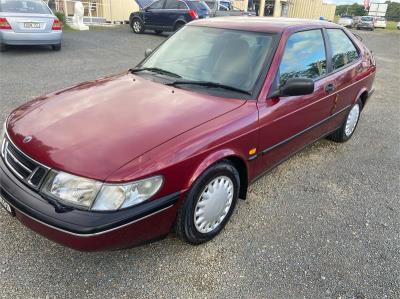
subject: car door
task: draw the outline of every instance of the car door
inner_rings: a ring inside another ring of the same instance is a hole
[[[304,78],[313,79],[315,83],[314,93],[302,96],[282,97],[269,97],[258,100],[260,135],[258,154],[261,158],[257,166],[259,173],[271,168],[292,154],[298,151],[311,142],[319,138],[331,129],[332,125],[330,121],[334,99],[332,95],[332,85],[330,76],[328,76],[329,64],[325,39],[322,29],[314,29],[292,33],[287,40],[271,92],[282,86],[289,78]]]
[[[176,21],[182,14],[184,12],[188,9],[180,9],[188,6],[182,2],[177,0],[166,0],[165,8],[164,9],[162,13],[163,15],[162,17],[164,21],[163,24],[168,27],[172,29]]]
[[[162,16],[165,0],[160,0],[155,2],[145,9],[144,14],[144,20],[146,27],[152,28],[157,27],[155,28],[162,26]]]
[[[334,81],[335,91],[335,103],[333,111],[340,118],[339,121],[345,118],[345,113],[337,113],[350,107],[356,99],[360,90],[360,85],[355,83],[360,80],[364,72],[369,66],[369,62],[363,62],[361,58],[360,51],[346,33],[342,29],[331,28],[333,29],[326,29],[326,31],[332,54],[332,80]]]

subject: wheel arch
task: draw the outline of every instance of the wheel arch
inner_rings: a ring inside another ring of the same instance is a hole
[[[246,161],[243,157],[232,150],[221,150],[210,155],[205,158],[197,167],[190,178],[188,182],[187,187],[189,189],[200,175],[207,169],[218,162],[227,161],[233,164],[239,174],[240,181],[239,198],[246,200],[249,181],[248,176],[249,171],[248,166],[245,161]]]
[[[173,26],[173,30],[176,31],[177,25],[182,24],[183,26],[187,24],[187,23],[186,21],[182,19],[177,19],[179,20],[176,20]]]
[[[364,108],[368,98],[369,93],[367,88],[365,87],[363,87],[359,92],[357,95],[356,99],[355,97],[354,103],[359,99],[361,100],[362,104],[361,110],[362,109]]]

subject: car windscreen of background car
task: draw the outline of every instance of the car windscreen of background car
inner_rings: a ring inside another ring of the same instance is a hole
[[[371,17],[362,17],[361,20],[364,21],[373,21],[373,18]]]
[[[43,2],[39,1],[7,0],[0,0],[0,12],[21,13],[42,14],[51,14],[51,11],[49,9]]]
[[[269,55],[273,47],[273,35],[266,33],[250,32],[244,31],[192,26],[186,26],[170,38],[141,65],[141,67],[148,68],[160,68],[179,75],[184,79],[189,80],[213,82],[221,84],[227,85],[251,92],[265,64],[266,59]]]

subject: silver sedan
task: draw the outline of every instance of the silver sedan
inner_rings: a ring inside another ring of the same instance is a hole
[[[47,5],[42,0],[0,0],[0,51],[6,51],[8,45],[50,45],[53,50],[61,50],[62,32],[62,27],[60,22]]]

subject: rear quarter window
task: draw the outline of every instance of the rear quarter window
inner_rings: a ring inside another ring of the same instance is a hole
[[[339,29],[327,29],[327,33],[332,50],[332,65],[334,70],[341,68],[355,61],[359,58],[359,54],[357,49],[351,40],[343,30]]]

